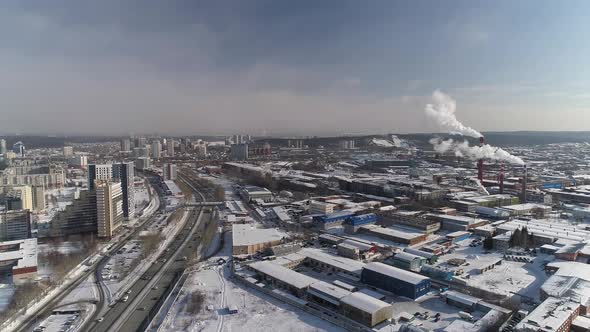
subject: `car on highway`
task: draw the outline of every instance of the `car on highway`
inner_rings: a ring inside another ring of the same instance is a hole
[[[102,322],[104,319],[104,317],[101,317],[97,319],[97,322]]]

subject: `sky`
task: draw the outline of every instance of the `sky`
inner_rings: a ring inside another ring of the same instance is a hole
[[[437,88],[457,100],[457,117],[465,124],[481,131],[546,130],[590,130],[590,67],[587,60],[590,53],[590,1],[458,1],[238,0],[233,1],[165,0],[56,0],[50,1],[0,0],[0,135],[15,133],[115,135],[134,133],[186,134],[319,135],[431,132],[438,130],[424,115],[424,108]]]

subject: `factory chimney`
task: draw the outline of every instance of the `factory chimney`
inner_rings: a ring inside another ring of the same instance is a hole
[[[483,180],[483,159],[479,159],[477,163],[478,175],[478,179],[481,183]],[[480,145],[482,148],[485,143],[485,140],[483,136],[481,137],[480,138]]]
[[[504,192],[504,178],[505,174],[504,173],[504,164],[503,162],[500,166],[500,172],[498,176],[499,184],[499,188],[500,194],[503,194]]]
[[[527,166],[525,163],[524,168],[524,173],[522,181],[522,194],[521,192],[522,203],[526,203],[527,198],[526,195],[527,185],[528,177],[528,173]]]

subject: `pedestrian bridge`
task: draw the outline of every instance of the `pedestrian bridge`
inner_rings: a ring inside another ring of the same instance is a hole
[[[184,207],[193,207],[212,206],[224,206],[226,202],[220,201],[217,202],[201,202],[185,203],[181,205]]]

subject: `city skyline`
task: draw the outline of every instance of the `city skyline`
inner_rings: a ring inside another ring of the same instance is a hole
[[[424,115],[424,106],[437,88],[457,100],[457,114],[465,124],[483,131],[544,130],[586,131],[590,114],[587,110],[590,98],[585,90],[590,85],[583,57],[590,46],[586,40],[588,3],[572,1],[567,7],[548,1],[499,2],[490,3],[463,1],[446,4],[417,1],[408,3],[378,1],[369,3],[327,1],[320,4],[308,1],[294,3],[258,1],[248,2],[228,1],[204,3],[189,1],[158,2],[106,1],[96,4],[65,0],[48,4],[25,1],[6,1],[0,5],[2,87],[0,91],[0,133],[123,135],[129,132],[175,134],[283,133],[287,135],[336,135],[340,134],[437,132]]]

